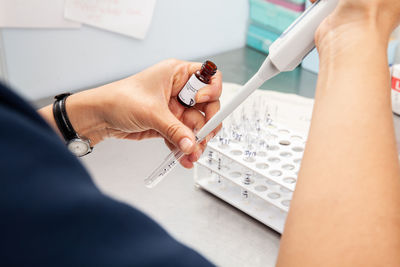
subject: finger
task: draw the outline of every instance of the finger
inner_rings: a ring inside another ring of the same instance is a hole
[[[208,120],[213,116],[214,116],[216,112],[218,112],[220,108],[220,101],[219,100],[215,101],[206,103],[198,103],[193,107],[200,111],[204,113],[204,115],[209,108],[210,108],[209,105],[213,106],[215,105],[217,109],[215,113],[214,114],[210,114],[210,117],[209,115]],[[213,102],[217,102],[219,104],[217,104]]]
[[[186,109],[182,115],[182,122],[188,127],[194,131],[197,131],[201,129],[204,125],[206,121],[206,118],[199,110],[192,108],[188,109]]]
[[[183,115],[182,120],[184,124],[195,131],[199,130],[204,126],[206,119],[203,114],[199,111],[195,109],[191,108],[186,110]],[[189,159],[192,162],[196,162],[201,156],[203,152],[205,147],[202,145],[197,145],[193,152],[193,153],[190,154]]]
[[[180,104],[176,98],[171,98],[169,103],[168,106],[173,115],[179,119],[181,119],[182,115],[185,110],[185,108]]]
[[[175,146],[179,148],[183,153],[187,154],[191,154],[194,150],[196,148],[195,143],[195,138],[192,130],[185,125],[172,114],[169,109],[161,109],[158,111],[154,111],[159,114],[154,114],[155,116],[154,123],[154,129],[158,131],[162,136]]]
[[[215,101],[211,103],[204,103],[195,105],[195,109],[196,108],[205,114],[206,120],[207,123],[219,110],[220,108],[220,103],[219,101]],[[222,124],[221,124],[217,127],[205,138],[206,142],[207,142],[217,135],[217,133],[221,130],[222,126]]]
[[[193,74],[197,71],[201,69],[203,63],[195,62],[180,61],[176,68],[174,68],[173,81],[173,83],[171,95],[173,96],[177,96],[187,82]]]
[[[200,129],[204,126],[206,119],[203,114],[201,114],[199,110],[193,109],[188,109],[183,113],[182,118],[182,122],[194,132],[195,131]],[[202,144],[197,144],[194,149],[193,152],[186,158],[191,162],[195,162],[199,160],[205,149],[206,144],[202,142]],[[175,145],[171,144],[168,140],[164,140],[167,145],[171,150],[175,149]]]
[[[219,101],[215,101],[213,102],[208,104],[204,106],[204,110],[206,121],[209,121],[220,109],[220,103]],[[222,126],[222,124],[221,124],[215,128],[206,138],[207,142],[215,136],[217,135]]]
[[[193,168],[194,164],[189,160],[187,156],[186,156],[180,160],[180,164],[184,167],[188,169],[189,169]]]
[[[213,76],[212,76],[210,84],[199,90],[196,95],[196,103],[204,103],[209,102],[216,101],[220,98],[222,91],[222,75],[220,71],[216,71],[218,72]]]

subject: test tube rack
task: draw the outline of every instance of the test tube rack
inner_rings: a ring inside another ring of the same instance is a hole
[[[196,165],[194,178],[197,186],[207,191],[246,213],[278,232],[282,233],[296,183],[305,145],[306,137],[293,131],[271,119],[271,115],[268,111],[268,107],[264,107],[266,116],[259,116],[262,104],[254,102],[248,101],[224,122],[223,128],[217,136],[210,141],[203,155]]]

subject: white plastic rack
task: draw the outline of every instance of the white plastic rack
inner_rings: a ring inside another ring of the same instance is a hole
[[[267,225],[276,231],[282,233],[292,197],[297,181],[297,177],[304,150],[306,137],[272,121],[267,106],[263,117],[260,111],[260,101],[251,103],[229,117],[220,134],[210,141],[206,150],[196,166],[195,173],[195,180],[197,185]]]

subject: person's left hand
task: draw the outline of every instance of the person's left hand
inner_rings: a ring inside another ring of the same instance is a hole
[[[185,168],[191,168],[194,162],[198,160],[205,148],[205,142],[196,146],[194,131],[198,130],[219,110],[220,104],[219,99],[222,89],[222,77],[219,71],[211,78],[211,83],[199,91],[196,97],[196,105],[192,108],[185,108],[177,101],[176,97],[192,74],[201,68],[202,63],[192,63],[172,59],[161,62],[133,76],[107,85],[70,96],[67,100],[66,108],[73,126],[80,135],[88,137],[94,145],[107,137],[112,137],[137,140],[154,137],[163,137],[170,149],[177,147],[187,155],[180,161]],[[91,123],[94,127],[84,126],[79,108],[73,106],[80,102],[85,103],[86,106],[92,106],[92,111],[84,113],[93,115],[95,123]],[[219,131],[220,126],[207,137],[207,142]]]

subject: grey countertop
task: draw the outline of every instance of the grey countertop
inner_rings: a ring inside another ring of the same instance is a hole
[[[174,237],[198,251],[210,260],[219,266],[273,266],[278,252],[280,235],[257,221],[213,196],[195,187],[193,179],[193,171],[178,167],[161,183],[155,189],[147,189],[144,185],[143,180],[163,159],[169,152],[162,141],[153,139],[139,142],[116,140],[108,140],[98,145],[93,153],[85,157],[83,161],[97,184],[103,192],[117,199],[136,207],[157,221]]]

